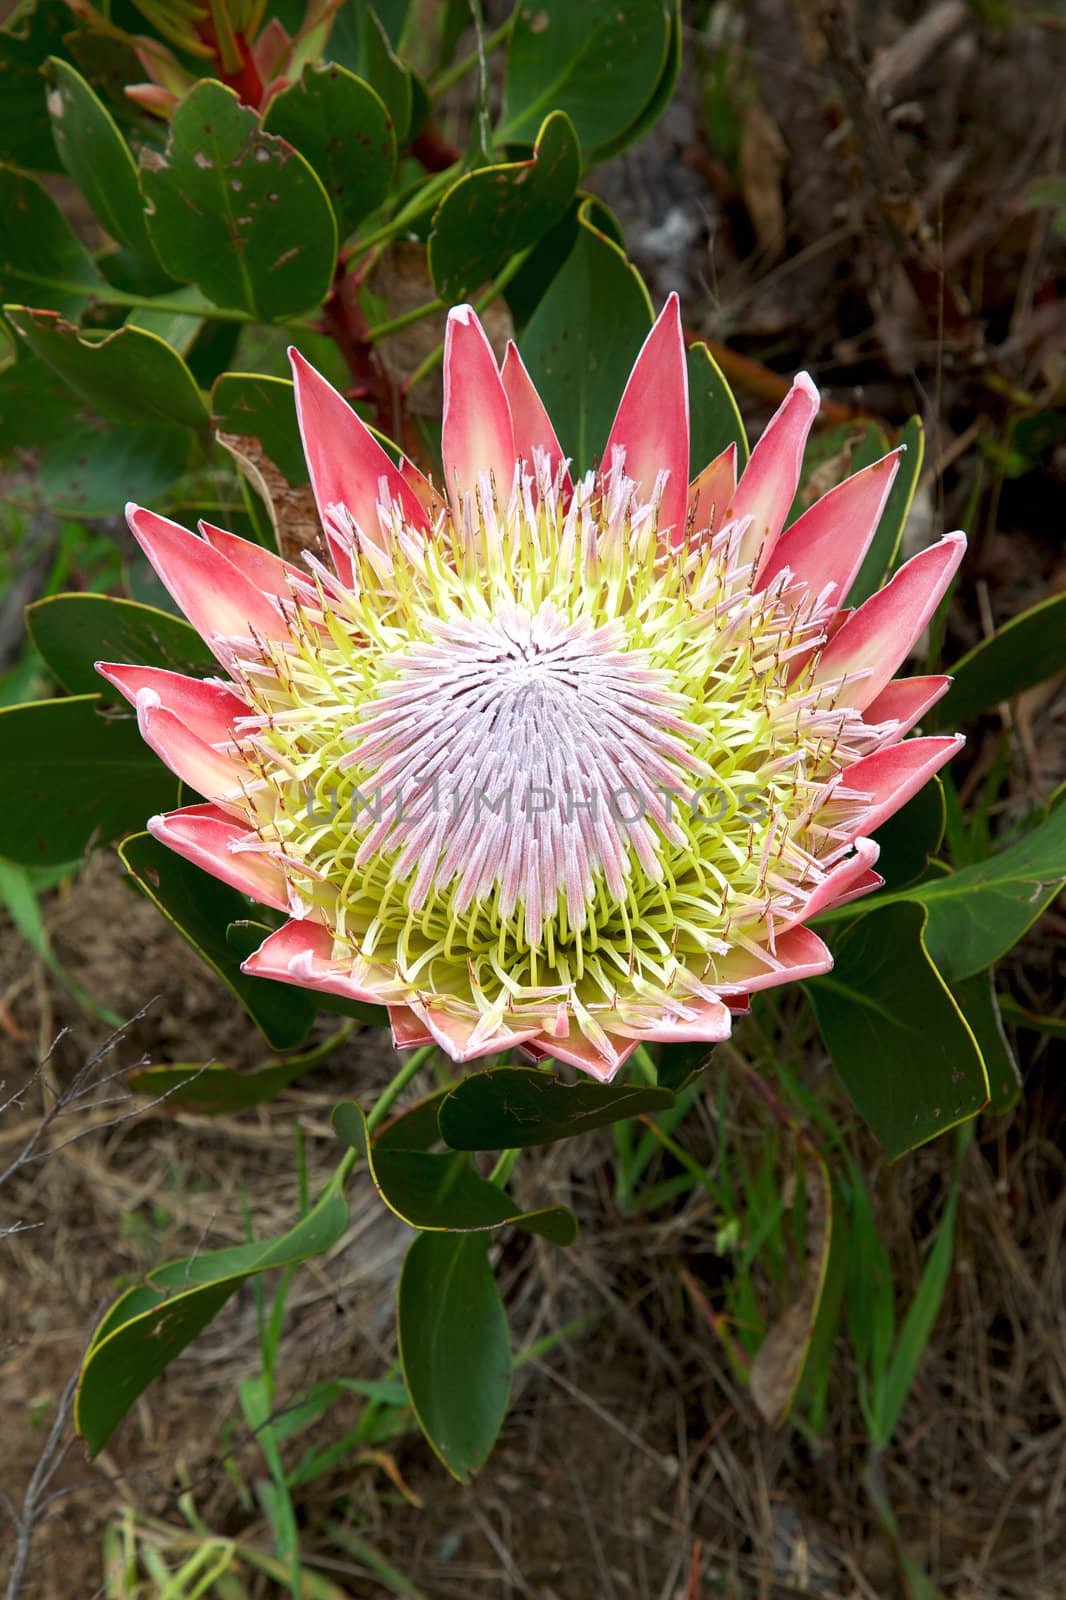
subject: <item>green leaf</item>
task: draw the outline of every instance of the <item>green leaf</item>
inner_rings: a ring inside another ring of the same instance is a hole
[[[0,854],[24,865],[49,865],[75,861],[90,845],[111,842],[151,815],[176,804],[177,781],[142,742],[134,717],[109,715],[98,694],[18,705],[0,711]]]
[[[750,454],[745,428],[733,393],[725,377],[705,343],[699,342],[689,347],[686,354],[689,390],[690,420],[690,481],[732,443],[736,443],[738,468],[742,468]]]
[[[338,1136],[366,1160],[374,1183],[385,1205],[410,1226],[429,1231],[463,1232],[489,1230],[509,1223],[563,1245],[572,1243],[577,1233],[576,1218],[568,1208],[559,1206],[524,1213],[501,1187],[478,1177],[465,1153],[439,1153],[396,1148],[397,1130],[383,1148],[370,1140],[366,1119],[360,1107],[351,1101],[336,1106],[331,1119]]]
[[[624,252],[590,221],[591,202],[585,201],[579,210],[577,239],[568,258],[535,310],[521,338],[521,352],[557,429],[564,452],[574,460],[576,471],[585,472],[605,445],[613,418],[632,365],[651,324],[652,310],[645,286]]]
[[[255,112],[241,105],[235,93],[214,80],[203,80],[175,110],[165,153],[143,157],[142,185],[149,205],[149,230],[158,255],[169,274],[183,281],[196,283],[217,305],[244,311],[260,321],[282,320],[317,308],[328,291],[337,254],[336,222],[322,183],[307,162],[280,137],[262,132]]]
[[[705,1041],[668,1043],[659,1047],[656,1062],[657,1085],[677,1096],[694,1082],[709,1064],[713,1053],[713,1044]]]
[[[440,1110],[439,1125],[444,1141],[455,1150],[476,1151],[521,1148],[568,1138],[638,1115],[672,1107],[675,1095],[668,1089],[638,1084],[607,1085],[585,1080],[566,1086],[548,1072],[532,1068],[504,1068],[472,1074],[447,1096]]]
[[[293,384],[291,380],[247,373],[225,372],[217,379],[212,391],[212,420],[215,428],[225,432],[257,439],[268,457],[293,486],[309,482],[296,416]]]
[[[589,202],[589,197],[579,191],[561,220],[534,246],[505,287],[504,297],[512,318],[519,341],[533,314],[571,253],[578,238],[578,216],[582,206]],[[589,209],[598,215],[607,209],[592,201]],[[601,225],[590,215],[596,226]]]
[[[379,94],[368,84],[335,62],[314,67],[306,66],[299,81],[272,99],[262,121],[265,132],[281,134],[308,162],[319,177],[333,207],[342,238],[385,200],[396,164],[396,141],[391,118]]]
[[[872,1442],[875,1448],[886,1449],[897,1427],[901,1412],[932,1334],[942,1301],[953,1258],[955,1222],[958,1200],[958,1182],[952,1187],[936,1238],[914,1297],[904,1319],[893,1353],[883,1377],[872,1398],[876,1433]]]
[[[192,676],[202,676],[215,669],[215,659],[197,632],[183,619],[134,601],[93,593],[63,593],[35,602],[27,608],[26,618],[29,634],[48,667],[70,694],[98,693],[103,701],[125,706],[125,698],[95,672],[95,661],[128,662],[158,667]]]
[[[46,103],[46,85],[42,70],[46,58],[58,49],[73,20],[65,6],[56,5],[53,0],[40,0],[35,4],[18,6],[14,15],[8,16],[0,37],[0,159],[36,171],[58,172],[63,169],[57,154]]]
[[[683,26],[681,12],[681,0],[666,0],[668,12],[668,38],[662,68],[652,93],[634,120],[613,137],[598,147],[595,156],[596,162],[603,162],[610,159],[641,139],[654,125],[667,107],[676,89],[681,67],[683,52]]]
[[[1014,617],[948,669],[954,681],[941,701],[927,720],[939,726],[963,727],[983,712],[1066,669],[1066,592],[1049,598]]]
[[[1058,893],[1066,876],[1066,803],[1062,803],[1018,841],[985,860],[902,892],[898,898],[921,902],[929,915],[925,936],[929,952],[943,976],[954,984],[994,964],[1016,944]]]
[[[151,305],[138,307],[132,310],[126,320],[125,327],[143,329],[164,340],[187,362],[201,340],[205,346],[217,341],[235,344],[239,331],[239,325],[220,321],[207,322],[206,318],[211,309],[211,304],[194,285],[181,285],[172,290],[153,295]],[[199,312],[189,311],[188,307],[197,303],[201,306]]]
[[[104,289],[105,281],[51,198],[34,178],[12,167],[0,165],[0,212],[5,222],[0,234],[0,300],[26,302],[43,301],[65,314],[77,314],[94,291]]]
[[[86,518],[115,517],[129,499],[142,504],[157,504],[187,468],[193,437],[185,428],[156,424],[133,426],[84,420],[72,426],[64,436],[52,444],[41,454],[36,483],[41,498],[53,513]]]
[[[368,7],[364,22],[363,55],[365,63],[365,77],[384,103],[393,125],[397,145],[403,145],[412,131],[414,100],[414,75],[395,53],[392,38],[375,11]]]
[[[922,941],[926,918],[920,906],[896,905],[867,914],[835,943],[833,971],[806,984],[821,1030],[836,1070],[854,1104],[888,1154],[893,1159],[977,1114],[988,1101],[988,1082],[976,1041]]]
[[[897,890],[908,886],[925,874],[930,860],[939,849],[944,835],[946,809],[943,786],[939,776],[934,776],[910,801],[878,828],[876,841],[881,849],[875,869],[884,878],[886,890]],[[863,914],[866,908],[856,901],[856,914]]]
[[[883,513],[870,546],[848,594],[847,603],[852,607],[859,605],[882,587],[888,575],[896,564],[904,527],[912,505],[924,458],[924,432],[921,419],[914,415],[904,426],[899,439],[905,449]],[[870,462],[860,459],[857,451],[850,470],[855,471]]]
[[[152,262],[156,259],[148,233],[137,166],[131,151],[111,115],[81,74],[68,62],[52,56],[46,64],[51,86],[47,99],[56,147],[63,165],[108,234],[119,243]]]
[[[272,1268],[290,1267],[327,1251],[343,1236],[349,1220],[348,1205],[339,1190],[330,1190],[295,1227],[275,1239],[201,1253],[168,1264],[150,1273],[144,1285],[129,1290],[113,1305],[96,1330],[81,1369],[74,1413],[76,1431],[86,1442],[90,1455],[98,1453],[139,1396],[208,1323],[237,1288],[249,1278]]]
[[[226,940],[227,927],[247,915],[248,903],[236,890],[200,870],[145,832],[124,840],[119,853],[137,884],[230,989],[274,1049],[285,1050],[301,1044],[309,1032],[316,1010],[314,998],[298,987],[241,973],[239,958]]]
[[[151,422],[176,423],[194,428],[207,427],[209,417],[205,401],[181,355],[156,334],[129,325],[108,333],[83,333],[55,312],[5,304],[4,315],[29,348],[57,372],[91,407],[110,420],[138,426]]]
[[[823,1156],[811,1147],[797,1149],[797,1166],[804,1176],[805,1215],[804,1260],[801,1293],[770,1327],[750,1366],[750,1389],[760,1414],[774,1427],[781,1427],[792,1411],[802,1386],[811,1387],[824,1378],[844,1287],[846,1264],[846,1233],[837,1214],[832,1180]]]
[[[71,426],[80,408],[80,403],[50,367],[23,349],[18,359],[0,371],[0,458],[12,451],[43,445],[61,438]]]
[[[565,111],[573,124],[590,166],[622,147],[625,130],[640,128],[643,108],[654,99],[670,59],[672,6],[664,0],[585,0],[578,6],[571,0],[523,0],[516,12],[509,43],[502,138],[511,140],[538,123],[552,109]]]
[[[302,1057],[295,1057],[285,1062],[270,1063],[251,1072],[239,1071],[217,1063],[183,1063],[170,1066],[152,1067],[133,1073],[127,1082],[133,1092],[150,1096],[155,1099],[165,1096],[168,1104],[206,1115],[227,1115],[269,1102],[310,1069]]]
[[[438,1122],[439,1106],[450,1091],[444,1086],[411,1105],[382,1124],[375,1137],[374,1144],[377,1151],[392,1148],[406,1150],[428,1150],[442,1142]]]
[[[467,1483],[488,1458],[508,1408],[511,1378],[511,1349],[506,1317],[488,1260],[488,1239],[483,1235],[420,1234],[413,1240],[404,1262],[399,1285],[397,1327],[400,1359],[408,1394],[422,1430],[441,1463],[461,1482]]]
[[[895,1337],[895,1298],[892,1268],[876,1225],[867,1189],[861,1173],[848,1158],[851,1198],[846,1290],[848,1335],[854,1350],[859,1370],[860,1400],[868,1428],[873,1426],[871,1400],[887,1367]]]
[[[989,970],[952,985],[952,992],[975,1036],[984,1060],[990,1088],[989,1110],[996,1114],[1006,1113],[1017,1101],[1022,1089],[1021,1073],[1005,1033],[995,988],[993,971]]]
[[[493,278],[512,256],[530,247],[562,219],[575,193],[580,173],[580,151],[571,122],[563,113],[553,112],[540,127],[531,159],[482,168],[463,177],[446,193],[436,212],[429,241],[429,268],[439,297],[448,302],[462,300]]]

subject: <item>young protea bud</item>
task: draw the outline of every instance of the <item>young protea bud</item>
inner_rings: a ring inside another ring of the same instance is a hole
[[[685,359],[676,297],[672,297],[638,357],[597,470],[574,483],[545,410],[513,345],[500,371],[474,312],[454,309],[446,337],[443,436],[446,503],[406,461],[396,467],[347,404],[295,351],[292,356],[300,428],[333,570],[309,556],[307,572],[204,523],[200,539],[153,513],[131,507],[129,523],[151,563],[218,659],[223,675],[202,683],[155,669],[105,664],[99,668],[135,704],[145,741],[208,802],[151,820],[152,833],[190,860],[290,918],[246,963],[246,971],[387,1006],[398,1046],[438,1042],[458,1061],[518,1046],[609,1079],[640,1040],[721,1040],[752,990],[827,971],[831,956],[805,920],[877,886],[875,830],[956,751],[959,738],[903,738],[948,685],[945,677],[890,682],[946,590],[966,543],[954,533],[905,564],[884,589],[851,614],[840,609],[885,505],[898,452],[853,475],[784,528],[819,396],[801,374],[736,482],[732,448],[688,483],[689,433]]]

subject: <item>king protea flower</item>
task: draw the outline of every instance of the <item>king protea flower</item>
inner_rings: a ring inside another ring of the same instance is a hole
[[[100,670],[135,705],[143,738],[205,801],[150,820],[150,831],[178,853],[288,918],[244,964],[247,972],[387,1007],[398,1047],[436,1042],[459,1062],[518,1046],[534,1058],[557,1057],[607,1081],[640,1041],[721,1041],[753,990],[826,972],[832,957],[806,920],[878,887],[874,833],[959,747],[959,737],[903,738],[949,684],[942,675],[891,682],[943,595],[965,548],[959,532],[911,558],[881,591],[851,613],[841,607],[886,504],[899,452],[853,474],[784,528],[819,399],[811,379],[800,374],[736,482],[733,446],[688,481],[689,433],[685,356],[676,297],[672,297],[638,356],[597,469],[574,481],[545,410],[513,344],[500,368],[471,308],[452,310],[445,344],[443,442],[446,500],[405,460],[396,466],[339,394],[296,352],[291,352],[300,429],[333,569],[306,555],[307,571],[203,522],[198,537],[154,513],[130,507],[129,524],[160,578],[215,654],[222,673],[203,682],[156,668],[101,663]]]

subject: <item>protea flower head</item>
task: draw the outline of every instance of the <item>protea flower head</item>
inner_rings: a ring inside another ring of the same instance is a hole
[[[152,512],[130,507],[130,526],[165,585],[210,646],[223,671],[204,682],[146,666],[99,666],[136,707],[143,738],[206,801],[151,820],[151,833],[188,859],[288,918],[245,963],[246,971],[388,1007],[397,1046],[437,1042],[459,1061],[518,1046],[609,1080],[640,1040],[721,1040],[753,990],[827,971],[831,955],[805,920],[879,886],[872,833],[957,750],[959,737],[903,737],[948,686],[944,676],[891,681],[944,593],[966,544],[957,532],[910,559],[881,591],[851,613],[841,608],[880,517],[897,467],[897,451],[845,480],[785,528],[819,395],[807,375],[798,377],[737,481],[732,446],[690,484],[686,371],[677,297],[671,298],[637,358],[597,470],[573,479],[545,410],[513,344],[500,368],[470,307],[451,312],[445,348],[443,442],[446,499],[404,460],[397,467],[346,403],[300,355],[292,353],[300,429],[333,569],[307,555],[307,571],[203,522],[198,537]]]

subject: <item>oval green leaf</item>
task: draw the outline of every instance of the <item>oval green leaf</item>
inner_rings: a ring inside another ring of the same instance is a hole
[[[241,105],[235,93],[216,81],[204,80],[191,91],[173,115],[165,154],[147,153],[142,159],[142,186],[149,205],[149,230],[159,259],[174,278],[197,284],[216,305],[243,311],[261,321],[281,320],[317,308],[329,290],[336,256],[336,224],[326,192],[312,168],[284,139],[262,132],[255,112]]]
[[[91,1456],[99,1452],[139,1396],[208,1323],[235,1290],[249,1278],[273,1268],[290,1267],[330,1249],[342,1237],[349,1220],[348,1205],[339,1190],[330,1190],[296,1227],[274,1239],[199,1254],[167,1264],[148,1275],[145,1285],[128,1290],[113,1306],[96,1329],[81,1369],[73,1415],[77,1432],[85,1440]]]
[[[672,6],[664,0],[585,0],[578,6],[571,0],[523,0],[516,12],[508,48],[503,139],[513,139],[531,131],[551,109],[563,110],[573,123],[589,165],[622,148],[627,129],[641,130],[643,108],[654,99],[670,57]]]
[[[509,1223],[563,1245],[572,1243],[577,1234],[577,1221],[570,1209],[560,1206],[524,1213],[502,1188],[477,1176],[466,1153],[431,1153],[421,1149],[407,1150],[395,1148],[396,1135],[383,1147],[369,1138],[365,1115],[355,1102],[343,1102],[333,1109],[332,1123],[339,1137],[366,1160],[374,1183],[385,1205],[410,1226],[429,1231],[465,1232],[489,1230]]]
[[[575,193],[581,170],[580,150],[572,124],[563,112],[553,112],[540,127],[531,159],[481,168],[462,177],[445,195],[436,212],[429,242],[429,267],[437,293],[446,303],[464,299],[495,276],[512,256],[534,244],[563,218]]]
[[[398,35],[388,30],[374,8],[368,6],[364,18],[361,67],[365,67],[365,76],[386,107],[392,122],[397,143],[402,145],[411,133],[415,99],[415,78],[412,72],[396,54],[392,44]]]
[[[273,98],[263,118],[263,130],[280,135],[305,158],[319,177],[332,206],[343,238],[382,203],[388,192],[396,161],[396,141],[391,117],[381,97],[371,86],[344,67],[331,63],[305,68],[300,80]]]
[[[155,333],[128,325],[107,334],[85,334],[51,310],[5,304],[4,314],[21,339],[97,412],[117,422],[138,425],[156,421],[205,429],[210,419],[205,401],[181,355]]]
[[[24,865],[54,865],[78,859],[89,846],[109,843],[143,822],[144,818],[176,804],[177,781],[142,742],[134,717],[109,714],[99,695],[90,694],[18,705],[0,711],[0,854]]]
[[[531,1068],[505,1067],[469,1076],[444,1099],[439,1115],[439,1129],[446,1143],[455,1150],[478,1151],[522,1148],[572,1137],[637,1115],[653,1113],[673,1105],[675,1096],[669,1089],[638,1084],[607,1085],[586,1080],[567,1086],[548,1072]]]
[[[350,1027],[344,1026],[339,1032],[308,1049],[283,1061],[269,1061],[251,1072],[241,1071],[216,1063],[191,1063],[143,1068],[132,1072],[127,1081],[132,1091],[157,1098],[165,1096],[168,1103],[210,1115],[232,1113],[268,1102],[333,1052],[350,1035]]]
[[[881,588],[896,564],[904,527],[912,505],[924,458],[924,429],[920,418],[914,415],[903,427],[899,441],[905,448],[883,513],[859,571],[849,591],[847,603],[853,607],[860,604]],[[885,452],[880,449],[865,460],[857,450],[850,469],[855,472]]]
[[[705,343],[697,342],[688,348],[686,359],[688,375],[690,416],[690,481],[694,478],[713,460],[732,443],[736,443],[738,471],[746,462],[750,453],[745,427],[734,395],[724,375]]]
[[[622,250],[591,222],[592,201],[584,201],[578,213],[577,237],[567,260],[534,311],[521,338],[521,352],[557,430],[564,452],[571,457],[578,472],[586,471],[603,448],[630,370],[652,321],[652,307],[642,280]]]
[[[441,1462],[460,1482],[467,1483],[488,1458],[506,1414],[510,1396],[512,1358],[506,1317],[488,1259],[488,1239],[482,1234],[419,1233],[408,1250],[400,1278],[397,1327],[400,1359],[408,1394],[424,1435]]]
[[[833,1064],[856,1108],[893,1159],[977,1114],[988,1101],[988,1083],[979,1048],[972,1032],[931,958],[923,940],[926,918],[921,906],[898,904],[867,914],[835,943],[833,971],[806,984]]]
[[[963,727],[987,709],[1010,700],[1025,690],[1066,669],[1066,592],[1049,598],[1016,616],[948,669],[955,680],[928,720],[939,726]]]
[[[1004,1029],[992,970],[987,970],[952,985],[952,992],[978,1042],[989,1078],[990,1094],[988,1110],[996,1114],[1004,1114],[1016,1103],[1021,1093],[1022,1081],[1020,1070]]]
[[[1066,877],[1066,800],[1015,843],[987,859],[905,891],[906,900],[920,902],[928,914],[924,940],[941,974],[954,984],[994,964],[1012,948],[1058,894]]]
[[[46,85],[40,69],[49,55],[61,48],[64,35],[69,35],[72,19],[68,9],[45,0],[13,7],[5,6],[6,19],[0,37],[0,159],[34,171],[61,172],[46,103]]]
[[[49,195],[35,179],[11,167],[0,165],[0,215],[5,219],[0,234],[0,301],[44,302],[66,314],[76,314],[83,308],[93,291],[105,288],[105,282],[88,254]]]
[[[64,688],[71,694],[99,693],[102,700],[125,706],[125,699],[95,671],[95,661],[132,662],[199,677],[215,669],[215,660],[202,638],[184,619],[132,600],[91,593],[63,593],[37,601],[28,607],[26,617],[28,631],[38,651]]]
[[[144,202],[136,162],[114,119],[81,74],[68,62],[53,56],[46,63],[51,87],[46,98],[56,146],[62,165],[78,187],[106,232],[117,242],[152,262],[156,261],[146,223]]]
[[[212,390],[212,421],[215,428],[227,433],[257,439],[265,453],[292,486],[307,483],[309,479],[296,417],[293,384],[291,380],[257,374],[226,372],[219,376]]]
[[[190,864],[145,832],[124,840],[119,853],[136,883],[228,987],[275,1050],[290,1049],[302,1043],[311,1028],[317,1006],[311,995],[295,986],[244,974],[240,969],[240,958],[227,941],[227,928],[247,915],[248,903],[237,891]]]
[[[35,484],[43,503],[56,514],[90,518],[116,516],[127,501],[157,505],[188,466],[194,436],[185,428],[155,424],[134,426],[83,418],[41,452]]]
[[[52,369],[23,348],[16,360],[0,372],[0,459],[15,450],[41,446],[61,438],[70,428],[80,409],[80,402]]]

